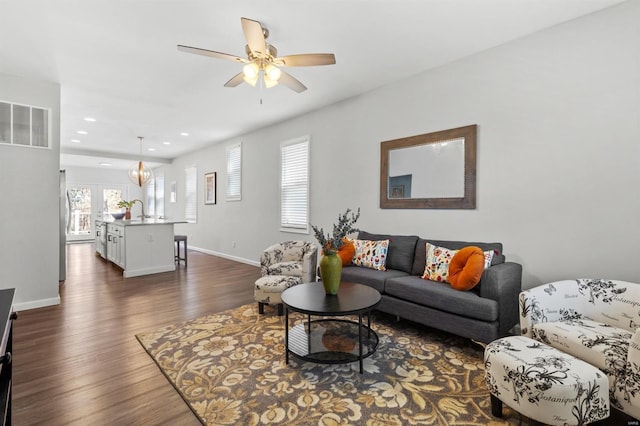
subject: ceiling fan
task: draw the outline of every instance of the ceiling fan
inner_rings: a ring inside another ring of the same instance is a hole
[[[188,46],[178,45],[178,50],[189,53],[229,60],[245,64],[242,71],[225,83],[224,87],[236,87],[244,81],[251,85],[255,86],[261,76],[266,87],[270,88],[280,83],[299,93],[307,89],[305,85],[291,75],[280,69],[280,67],[309,66],[331,65],[336,63],[334,54],[325,53],[317,54],[301,54],[278,57],[276,47],[266,42],[269,35],[268,29],[263,27],[260,22],[243,17],[241,19],[242,27],[247,43],[245,47],[247,58],[242,58],[234,55]]]

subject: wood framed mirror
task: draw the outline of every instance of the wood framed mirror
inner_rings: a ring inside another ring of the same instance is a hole
[[[386,209],[476,209],[476,148],[477,124],[457,128],[381,142],[380,185],[380,207]]]

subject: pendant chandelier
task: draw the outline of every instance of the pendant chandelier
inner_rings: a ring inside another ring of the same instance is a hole
[[[140,141],[140,160],[132,165],[129,169],[128,175],[132,182],[136,184],[141,187],[153,179],[153,173],[151,169],[144,166],[142,159],[142,145],[143,137],[137,137]]]

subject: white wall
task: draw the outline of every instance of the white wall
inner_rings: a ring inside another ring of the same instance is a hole
[[[51,149],[39,149],[0,145],[0,196],[2,207],[0,211],[0,288],[17,288],[13,306],[17,310],[59,303],[58,289],[59,267],[59,178],[60,88],[59,84],[0,74],[0,99],[7,101],[43,107],[51,109],[52,138]]]
[[[311,222],[328,228],[347,207],[363,209],[359,227],[372,232],[410,234],[437,239],[455,239],[503,242],[507,258],[524,266],[523,288],[564,278],[601,277],[640,282],[640,273],[632,256],[640,252],[640,69],[640,1],[628,3],[552,28],[315,112],[179,158],[164,168],[167,182],[178,179],[178,203],[168,206],[167,215],[182,216],[183,166],[194,164],[198,167],[198,224],[178,227],[189,236],[190,245],[212,252],[256,262],[262,249],[271,243],[301,236],[279,232],[279,142],[306,134],[311,134]],[[478,123],[477,206],[476,210],[383,210],[379,208],[380,141]],[[242,202],[224,202],[225,146],[238,141],[243,143]],[[218,205],[204,205],[201,197],[203,173],[218,171]]]

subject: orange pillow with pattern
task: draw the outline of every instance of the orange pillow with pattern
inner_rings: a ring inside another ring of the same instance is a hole
[[[460,249],[453,257],[449,265],[449,270],[448,279],[454,289],[464,291],[472,289],[479,283],[483,273],[485,264],[485,256],[483,251],[479,247],[471,246]]]

